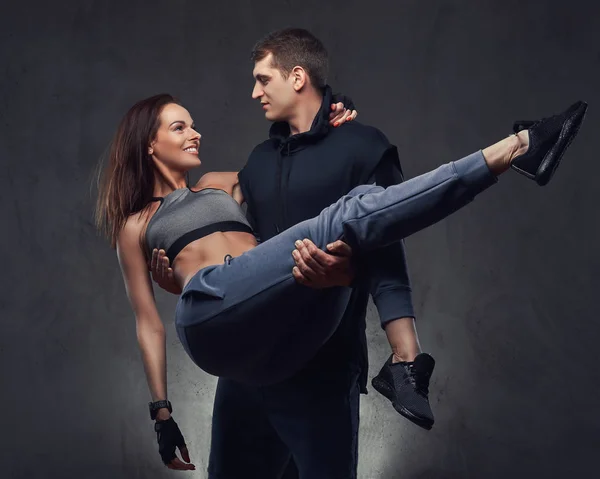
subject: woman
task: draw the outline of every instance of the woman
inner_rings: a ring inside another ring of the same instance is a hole
[[[147,266],[151,249],[164,249],[171,260],[174,276],[182,291],[176,310],[176,330],[187,353],[197,365],[210,374],[261,384],[278,381],[299,369],[335,331],[340,318],[322,313],[323,308],[344,311],[336,305],[348,299],[348,288],[336,288],[320,291],[298,285],[292,275],[294,240],[308,237],[320,248],[342,237],[358,254],[398,241],[442,219],[470,202],[476,195],[497,182],[497,176],[512,168],[543,186],[550,180],[566,148],[576,135],[588,105],[579,101],[561,114],[535,122],[516,122],[511,136],[466,157],[386,190],[371,186],[358,187],[312,219],[299,224],[258,246],[240,205],[244,202],[234,172],[208,173],[190,190],[186,185],[186,172],[200,165],[198,155],[200,137],[187,110],[167,94],[145,99],[132,107],[123,120],[114,139],[98,202],[98,225],[106,231],[117,252],[127,290],[136,318],[138,338],[153,400],[166,399],[164,329],[156,311]],[[172,418],[161,424],[164,437],[161,454],[165,463],[174,457],[174,445],[183,445],[183,439]]]

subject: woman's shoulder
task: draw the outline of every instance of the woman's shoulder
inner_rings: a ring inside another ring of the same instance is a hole
[[[208,172],[202,176],[196,184],[194,188],[196,190],[204,188],[218,188],[230,192],[238,182],[238,172]]]
[[[140,212],[130,215],[125,221],[121,230],[118,236],[118,239],[121,244],[133,244],[140,236],[143,231],[148,219],[148,217]]]

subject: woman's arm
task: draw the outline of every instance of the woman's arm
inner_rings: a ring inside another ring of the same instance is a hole
[[[146,261],[140,245],[139,240],[143,225],[142,221],[137,221],[132,218],[127,223],[117,239],[117,253],[122,272],[127,294],[135,316],[138,343],[140,348],[148,385],[153,402],[167,399],[165,329],[157,310]],[[157,419],[166,421],[170,416],[169,411],[164,407],[158,411]]]
[[[138,341],[141,351],[148,384],[153,402],[167,399],[165,330],[157,310],[147,268],[147,264],[139,242],[143,226],[143,222],[130,219],[117,239],[117,253],[129,299],[135,315]],[[161,459],[168,468],[179,470],[195,470],[195,465],[190,463],[189,453],[182,434],[167,408],[157,410],[155,427]],[[179,449],[184,462],[176,454],[177,447]]]
[[[245,202],[243,196],[239,183],[238,172],[210,172],[202,176],[195,186],[194,189],[198,190],[204,188],[217,188],[225,190],[229,194],[241,205]]]

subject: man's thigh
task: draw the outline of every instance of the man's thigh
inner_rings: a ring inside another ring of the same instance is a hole
[[[269,422],[263,406],[261,394],[258,389],[225,379],[219,379],[217,386],[213,414],[211,447],[208,470],[210,479],[246,479],[251,478],[280,479],[284,469],[290,457],[289,451]]]
[[[288,381],[265,389],[265,403],[271,423],[292,454],[301,479],[355,479],[357,468],[360,390],[358,380],[358,374],[342,371],[335,379],[330,376],[326,379],[318,376]]]

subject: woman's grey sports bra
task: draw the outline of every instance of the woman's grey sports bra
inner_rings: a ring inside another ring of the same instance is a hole
[[[165,250],[171,264],[179,252],[191,242],[218,231],[239,231],[254,234],[242,210],[236,200],[223,190],[208,188],[195,192],[187,188],[181,188],[170,193],[163,198],[153,198],[153,200],[160,200],[161,204],[148,223],[145,236],[146,242],[150,252],[154,248]]]

